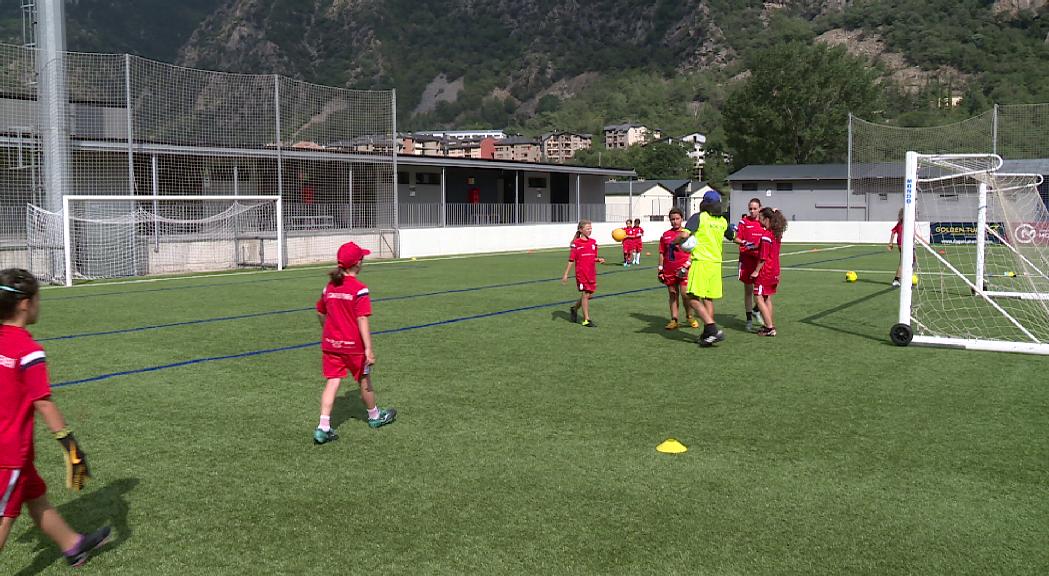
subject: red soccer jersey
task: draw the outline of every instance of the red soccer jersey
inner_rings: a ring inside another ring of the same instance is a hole
[[[669,229],[662,234],[659,244],[659,251],[663,258],[664,273],[671,273],[675,272],[688,263],[690,258],[690,254],[680,248],[681,247],[673,242],[679,235],[680,229]]]
[[[592,238],[588,238],[580,237],[573,240],[570,246],[569,261],[575,262],[575,274],[577,281],[592,282],[596,282],[596,260],[598,256],[598,243]]]
[[[758,220],[745,215],[741,219],[737,226],[736,235],[743,243],[739,247],[741,258],[753,258],[756,262],[758,255],[759,243],[764,233],[764,229]],[[749,249],[747,243],[753,244]]]
[[[42,348],[24,328],[4,325],[0,327],[0,468],[21,468],[32,462],[34,457],[33,440],[34,409],[33,402],[50,396],[50,390],[44,352]]]
[[[770,286],[779,284],[780,270],[780,249],[781,241],[768,231],[765,232],[760,241],[759,257],[764,263],[754,284]]]
[[[345,354],[364,354],[365,349],[358,325],[358,318],[370,316],[372,312],[369,289],[354,276],[345,276],[341,285],[337,286],[329,282],[316,305],[316,310],[326,316],[322,333],[322,350]]]
[[[896,240],[898,247],[902,247],[902,233],[903,225],[902,221],[898,221],[895,226],[891,229],[890,236],[890,243],[893,234],[897,235],[896,236]]]

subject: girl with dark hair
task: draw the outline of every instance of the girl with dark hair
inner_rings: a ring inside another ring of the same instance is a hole
[[[761,314],[765,326],[756,333],[762,336],[775,337],[777,333],[774,322],[772,296],[776,293],[778,287],[780,272],[780,247],[782,237],[787,228],[787,222],[782,213],[766,206],[759,213],[759,219],[765,231],[760,241],[759,261],[755,270],[751,273],[757,305]]]

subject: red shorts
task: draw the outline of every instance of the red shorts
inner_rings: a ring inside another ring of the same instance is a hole
[[[596,280],[576,277],[576,285],[577,289],[581,292],[585,292],[592,293],[596,292]]]
[[[665,269],[659,276],[660,282],[668,286],[687,286],[688,281],[687,274],[687,270],[685,270],[685,274],[681,275],[677,275],[679,270],[673,270]]]
[[[32,462],[21,469],[0,469],[0,516],[6,517],[17,518],[20,514],[22,506],[27,502],[43,496],[46,492],[46,484],[37,472]]]
[[[739,262],[739,280],[745,284],[753,284],[755,280],[751,276],[760,261],[756,259],[745,257],[741,255]]]
[[[770,296],[776,294],[778,284],[760,284],[755,281],[753,294],[761,296]]]
[[[365,354],[345,354],[327,351],[322,351],[322,363],[323,375],[325,379],[338,378],[344,378],[348,374],[352,376],[355,381],[360,382],[362,378],[370,373],[370,367],[365,363]]]

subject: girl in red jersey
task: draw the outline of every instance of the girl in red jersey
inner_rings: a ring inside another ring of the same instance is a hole
[[[644,240],[642,240],[646,232],[641,227],[641,218],[634,218],[634,232],[633,247],[630,248],[630,263],[637,264],[641,264],[641,252],[644,248]]]
[[[683,216],[682,211],[676,207],[671,209],[668,217],[672,227],[662,234],[659,244],[659,252],[660,262],[658,266],[658,280],[667,286],[671,319],[665,327],[666,331],[679,328],[678,317],[678,302],[680,297],[682,307],[686,310],[687,320],[691,328],[699,328],[698,320],[692,317],[683,288],[688,285],[687,272],[690,261],[690,254],[680,247],[678,240],[681,235]]]
[[[902,237],[904,213],[904,209],[900,208],[898,215],[898,220],[895,226],[891,229],[888,249],[891,251],[895,245],[900,251],[900,261],[894,278],[892,282],[892,287],[900,287],[900,280],[903,256],[902,249]]]
[[[70,527],[46,497],[47,486],[36,471],[33,435],[35,414],[39,414],[62,446],[66,457],[68,487],[79,491],[90,475],[85,457],[63,416],[51,398],[44,350],[24,327],[36,323],[39,311],[39,283],[32,274],[22,269],[0,270],[0,426],[0,551],[3,547],[24,504],[38,528],[58,545],[70,566],[79,566],[86,562],[90,554],[108,540],[111,529],[107,526],[89,534],[80,534]]]
[[[787,228],[787,222],[782,213],[766,206],[759,213],[759,219],[765,231],[760,241],[759,260],[755,270],[751,273],[757,304],[765,326],[758,331],[757,335],[773,337],[777,335],[774,321],[772,297],[777,291],[780,273],[780,247],[782,236]]]
[[[596,264],[606,262],[603,258],[598,257],[598,246],[596,240],[590,237],[592,232],[592,224],[590,220],[580,220],[577,226],[577,231],[570,245],[569,260],[562,278],[562,284],[567,282],[569,272],[574,264],[576,285],[580,293],[580,298],[570,309],[570,316],[573,323],[578,322],[578,311],[582,309],[583,317],[583,327],[595,327],[589,316],[589,301],[596,289]]]
[[[622,242],[623,260],[623,266],[628,268],[631,262],[632,239],[632,220],[627,219],[623,228],[623,230],[626,236]]]
[[[369,289],[358,279],[363,259],[370,251],[362,249],[354,242],[341,245],[337,253],[337,268],[329,274],[330,280],[316,304],[316,309],[323,327],[321,344],[323,376],[327,379],[321,401],[319,425],[314,432],[314,442],[321,445],[338,438],[330,423],[330,416],[342,379],[349,374],[359,383],[360,397],[367,411],[368,425],[374,429],[395,421],[397,413],[394,408],[382,409],[377,406],[370,375],[375,356],[372,348],[369,319],[372,312]]]
[[[753,331],[754,314],[759,311],[754,302],[753,287],[751,276],[757,266],[759,260],[758,254],[763,228],[758,219],[758,214],[762,207],[760,199],[752,198],[748,203],[748,212],[744,214],[737,226],[735,241],[739,246],[739,280],[743,283],[744,291],[744,300],[746,315],[746,331]]]

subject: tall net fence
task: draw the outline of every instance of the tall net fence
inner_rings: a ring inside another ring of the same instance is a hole
[[[331,261],[339,244],[352,239],[381,258],[397,256],[395,176],[396,135],[393,91],[363,91],[314,85],[274,75],[235,74],[189,69],[126,55],[63,53],[45,62],[36,49],[0,45],[0,200],[0,266],[32,266],[34,272],[46,277],[59,276],[60,267],[27,257],[27,204],[53,212],[61,209],[63,195],[215,196],[281,196],[287,265]]]
[[[907,128],[871,123],[855,117],[850,117],[849,164],[849,188],[850,220],[895,221],[902,204],[904,158],[907,150],[925,154],[959,154],[968,153],[997,154],[1005,160],[1003,170],[1014,172],[1036,172],[1049,175],[1049,104],[1003,105],[966,120],[942,126]],[[1049,191],[1043,182],[1038,191],[1043,198],[1049,198]]]

